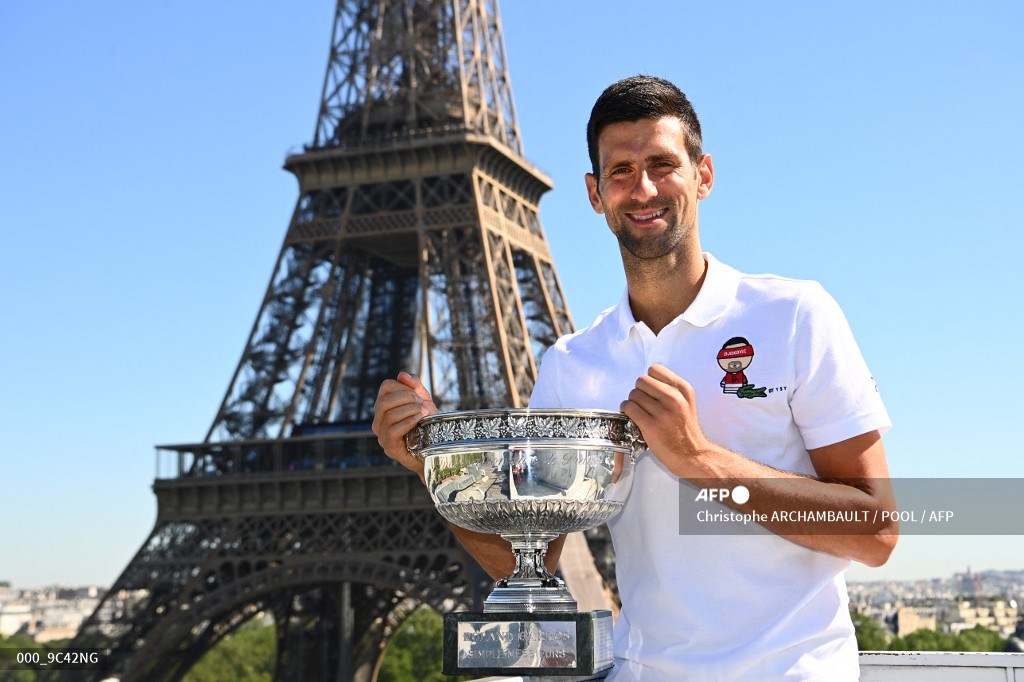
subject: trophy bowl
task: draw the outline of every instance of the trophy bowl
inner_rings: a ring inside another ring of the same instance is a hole
[[[575,612],[577,604],[561,580],[546,569],[544,562],[548,542],[565,533],[587,530],[606,522],[619,513],[631,488],[634,460],[646,447],[635,424],[621,413],[596,410],[535,409],[492,409],[434,414],[423,419],[406,439],[411,452],[424,461],[427,489],[440,514],[451,523],[473,531],[500,535],[511,543],[515,559],[514,573],[500,580],[484,604],[484,612]]]

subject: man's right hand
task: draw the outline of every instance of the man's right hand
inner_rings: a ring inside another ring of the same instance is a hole
[[[386,380],[381,384],[375,404],[375,412],[372,429],[384,451],[391,458],[423,477],[424,464],[413,456],[406,447],[405,437],[423,417],[439,412],[430,394],[416,376],[401,371],[396,380]]]
[[[424,464],[406,449],[405,437],[423,417],[439,412],[430,394],[417,377],[402,371],[395,380],[387,380],[383,382],[378,393],[372,429],[381,445],[388,456],[416,473],[425,481]],[[475,532],[450,524],[455,537],[496,581],[514,571],[515,563],[509,543],[498,535]],[[549,571],[556,570],[564,535],[549,543],[546,564]]]

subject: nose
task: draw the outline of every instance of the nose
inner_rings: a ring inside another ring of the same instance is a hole
[[[646,201],[657,196],[657,189],[653,181],[645,170],[640,170],[636,177],[636,180],[632,188],[631,198],[637,201]]]

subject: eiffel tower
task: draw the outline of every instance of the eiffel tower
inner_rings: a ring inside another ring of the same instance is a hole
[[[415,607],[425,603],[440,611],[478,607],[492,583],[454,541],[417,478],[385,457],[369,429],[378,385],[403,369],[420,373],[442,410],[527,405],[542,351],[573,326],[538,216],[538,201],[551,181],[525,160],[514,109],[496,0],[339,0],[313,144],[286,159],[285,168],[297,176],[301,191],[266,293],[228,389],[203,443],[159,447],[156,527],[70,646],[109,649],[111,669],[95,673],[97,679],[113,674],[125,680],[179,680],[212,646],[256,614],[272,614],[277,634],[276,679],[366,681],[374,679],[385,642]]]

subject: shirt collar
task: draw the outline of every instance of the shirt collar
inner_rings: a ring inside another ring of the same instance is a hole
[[[665,328],[675,325],[681,321],[697,327],[704,327],[709,325],[724,313],[735,298],[740,276],[739,272],[715,259],[710,253],[705,252],[703,256],[707,264],[707,269],[703,284],[696,297],[689,307]],[[627,340],[631,331],[641,324],[635,318],[629,305],[628,285],[619,302],[612,312],[616,327],[616,339],[621,343]]]

